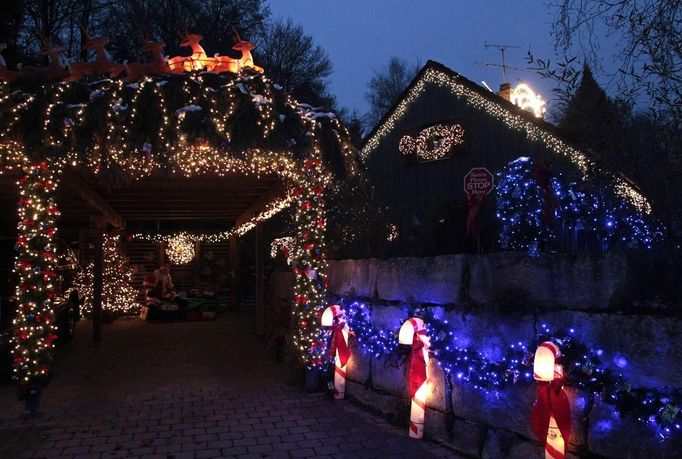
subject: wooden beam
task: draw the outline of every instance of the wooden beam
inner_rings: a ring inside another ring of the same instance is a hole
[[[62,180],[62,184],[67,187],[91,207],[100,213],[107,223],[117,228],[124,228],[125,224],[123,217],[119,214],[103,199],[90,187],[80,175],[66,171]]]
[[[256,318],[256,332],[258,336],[263,336],[265,333],[265,298],[264,289],[265,285],[264,280],[264,263],[265,251],[264,246],[263,223],[257,223],[255,230],[255,259],[256,297],[255,320]]]
[[[274,184],[259,198],[254,202],[237,218],[235,226],[239,226],[248,221],[254,216],[265,209],[266,205],[273,201],[276,198],[284,196],[286,190],[282,182],[279,181]]]

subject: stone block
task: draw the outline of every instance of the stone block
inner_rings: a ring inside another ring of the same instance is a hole
[[[508,430],[521,435],[528,440],[536,439],[530,428],[530,413],[535,402],[538,386],[534,384],[524,384],[510,385],[502,391],[498,397],[474,388],[468,383],[454,385],[452,392],[452,399],[453,413],[459,418],[464,418],[496,428]],[[574,450],[583,448],[587,443],[587,437],[588,401],[587,394],[571,389],[567,389],[571,407],[572,434],[568,444],[568,449]]]
[[[432,304],[452,304],[458,301],[462,283],[462,277],[465,255],[449,255],[436,257],[420,258],[399,258],[379,261],[377,265],[377,273],[376,284],[378,297],[384,300],[427,303]]]
[[[369,380],[371,373],[371,356],[365,354],[361,352],[356,340],[351,337],[349,345],[351,356],[347,364],[347,378],[359,383],[364,384]]]
[[[398,331],[406,317],[405,312],[402,307],[383,305],[373,305],[371,309],[371,313],[373,324],[377,327],[387,331]]]
[[[468,294],[473,301],[480,304],[499,304],[503,306],[564,307],[574,309],[606,309],[610,307],[614,299],[621,296],[628,273],[628,263],[624,255],[612,252],[605,255],[595,256],[562,254],[558,255],[544,255],[534,259],[518,251],[468,257],[470,279]]]
[[[436,358],[430,357],[427,363],[427,382],[430,388],[430,391],[426,401],[427,406],[438,411],[445,412],[449,410],[450,408],[448,389],[444,372]]]
[[[373,297],[375,293],[377,270],[377,260],[371,259],[363,260],[335,260],[329,262],[328,273],[329,286],[328,291],[333,294],[340,295],[351,295],[357,297]]]
[[[636,386],[682,388],[682,347],[679,343],[682,335],[682,319],[644,315],[625,315],[605,313],[588,313],[569,311],[560,312],[544,313],[538,316],[539,323],[546,323],[551,329],[574,328],[579,339],[588,346],[603,350],[602,360],[613,370],[621,373]]]
[[[589,451],[610,458],[636,458],[659,459],[679,457],[682,446],[682,436],[674,435],[669,439],[662,442],[654,427],[647,425],[630,416],[621,417],[615,413],[613,406],[604,403],[600,400],[595,400],[590,416],[589,439]]]
[[[370,407],[394,419],[405,410],[401,406],[401,402],[399,398],[391,395],[383,394],[377,392],[373,390],[368,386],[351,381],[347,381],[346,392],[346,397],[356,401],[363,405]]]
[[[464,418],[471,421],[501,429],[509,430],[530,438],[534,438],[529,423],[531,409],[535,401],[537,387],[533,385],[521,384],[509,386],[497,396],[493,394],[488,394],[468,383],[454,383],[452,390],[452,406],[453,414],[459,418]]]
[[[455,418],[452,423],[450,434],[447,440],[456,450],[465,454],[476,457],[480,456],[486,436],[487,428],[479,424],[467,420]]]
[[[455,344],[460,347],[475,347],[489,359],[496,360],[503,358],[508,346],[514,343],[521,342],[525,344],[535,335],[535,319],[534,315],[517,312],[503,312],[487,308],[480,307],[473,310],[456,309],[445,313],[444,316],[454,333]]]
[[[544,448],[540,443],[528,441],[511,432],[500,430],[491,429],[488,433],[481,457],[483,459],[497,459],[501,458],[512,459],[544,459]]]
[[[408,398],[408,383],[404,359],[399,359],[395,357],[390,357],[386,359],[378,358],[374,358],[371,367],[372,383],[372,387],[380,391],[389,393],[401,398]]]
[[[427,406],[425,413],[424,430],[424,436],[428,438],[446,441],[448,436],[447,428],[446,413],[438,410],[435,410]]]

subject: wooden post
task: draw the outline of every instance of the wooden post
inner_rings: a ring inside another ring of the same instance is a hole
[[[239,290],[240,276],[239,243],[238,236],[234,235],[229,238],[229,258],[231,277],[231,298],[232,308],[236,310],[239,306]]]
[[[257,223],[255,230],[255,263],[256,305],[255,315],[256,323],[256,333],[261,336],[264,335],[265,327],[265,312],[264,289],[264,256],[265,254],[263,248],[264,244],[263,237],[263,223]]]
[[[93,342],[97,343],[101,342],[102,330],[102,308],[103,272],[103,230],[100,226],[95,229],[93,261],[93,283],[92,312],[93,334]]]

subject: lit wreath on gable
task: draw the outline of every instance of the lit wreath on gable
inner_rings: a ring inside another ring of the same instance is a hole
[[[420,161],[430,161],[442,159],[449,157],[454,148],[464,143],[464,129],[459,123],[440,123],[421,129],[416,136],[406,134],[400,139],[399,146],[400,152],[405,156],[416,158]]]

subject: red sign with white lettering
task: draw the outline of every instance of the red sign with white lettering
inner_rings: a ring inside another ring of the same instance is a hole
[[[467,195],[478,197],[484,196],[490,193],[494,186],[494,176],[484,167],[476,167],[478,168],[473,168],[464,176],[464,190]]]

